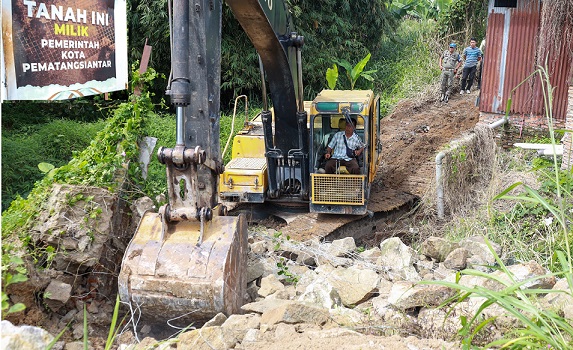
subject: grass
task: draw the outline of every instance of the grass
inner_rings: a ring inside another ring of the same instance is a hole
[[[533,186],[525,181],[517,181],[505,188],[488,203],[487,212],[489,220],[485,222],[479,216],[483,211],[470,220],[455,220],[449,228],[456,232],[463,232],[467,227],[460,227],[459,222],[477,226],[469,232],[474,235],[476,227],[484,235],[491,252],[495,256],[497,268],[502,272],[503,277],[470,269],[459,272],[455,282],[437,281],[422,282],[428,284],[438,284],[455,289],[458,293],[451,301],[455,305],[472,298],[483,298],[479,307],[470,318],[461,318],[462,324],[459,334],[462,338],[463,349],[491,348],[528,349],[538,348],[569,349],[573,346],[573,325],[560,314],[550,309],[538,306],[540,298],[548,293],[565,293],[572,297],[573,285],[573,262],[571,248],[571,240],[573,236],[573,170],[561,171],[557,157],[553,155],[552,162],[533,161],[538,165],[534,170],[538,174],[537,185]],[[499,338],[487,344],[476,343],[476,336],[489,325],[496,323],[496,317],[484,318],[483,311],[492,306],[500,307],[505,313],[518,322],[518,326],[508,330]],[[506,261],[511,257],[521,261],[532,259],[540,262],[552,271],[543,276],[538,276],[519,282],[506,266]],[[527,283],[551,276],[566,279],[569,291],[560,291],[526,288]],[[458,283],[462,275],[476,276],[497,282],[503,286],[500,290],[489,289],[482,286],[466,286]],[[546,106],[552,106],[552,90],[546,69],[540,68],[532,75],[539,74],[543,85]],[[549,127],[550,141],[555,147],[556,141],[552,123],[553,119],[551,107],[547,107],[546,112]],[[500,243],[504,248],[506,257],[505,261],[497,255],[488,240]],[[493,205],[501,201],[514,204],[505,210]],[[482,227],[477,227],[481,223],[485,223]]]
[[[92,123],[88,123],[69,120],[58,119],[47,123],[25,128],[21,128],[14,132],[2,131],[2,209],[5,210],[18,195],[26,197],[32,188],[35,182],[43,178],[44,174],[38,169],[38,164],[44,162],[52,164],[56,167],[64,165],[72,158],[73,154],[86,148],[95,136],[104,127],[104,122],[100,121]]]
[[[15,198],[19,196],[26,198],[36,182],[41,180],[45,176],[37,166],[44,161],[53,165],[57,168],[68,163],[74,155],[86,149],[99,131],[103,130],[106,123],[102,121],[91,123],[79,122],[71,120],[54,120],[44,124],[19,128],[17,132],[3,132],[2,143],[2,210],[7,209]],[[156,156],[158,148],[162,146],[171,147],[175,146],[175,116],[164,113],[146,115],[141,135],[154,137],[158,139],[156,147],[151,154],[151,161],[148,167],[148,180],[138,182],[140,195],[146,195],[153,198],[162,193],[166,193],[165,166],[158,161]],[[231,130],[232,115],[222,114],[220,121],[220,130],[221,153],[224,148]],[[234,134],[242,129],[245,118],[244,110],[240,108],[235,119]],[[252,119],[260,109],[255,108],[248,111],[248,118]],[[231,145],[224,158],[226,164],[230,159],[231,152]]]
[[[562,251],[558,253],[563,269],[559,272],[535,277],[521,281],[517,281],[514,276],[495,252],[488,240],[485,240],[494,256],[500,269],[503,273],[503,277],[470,269],[461,271],[459,275],[474,276],[480,277],[490,281],[494,281],[504,287],[499,291],[479,286],[466,286],[459,283],[459,278],[456,282],[436,281],[423,281],[422,284],[436,284],[446,286],[459,291],[449,302],[453,300],[455,305],[472,298],[483,298],[484,300],[470,319],[462,318],[462,327],[458,333],[463,337],[462,344],[462,349],[479,349],[474,343],[476,335],[488,325],[495,323],[496,317],[484,319],[483,314],[484,310],[493,305],[501,307],[506,313],[519,322],[520,326],[507,332],[501,338],[493,340],[482,347],[487,350],[493,346],[503,348],[519,349],[540,348],[569,349],[573,344],[573,326],[562,316],[553,310],[540,308],[537,300],[546,294],[559,292],[566,293],[566,291],[524,288],[528,283],[551,276],[555,276],[567,278],[570,291],[573,287],[573,281],[570,271],[571,263]]]

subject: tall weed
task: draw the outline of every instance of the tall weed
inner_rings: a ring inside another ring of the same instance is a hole
[[[516,182],[494,197],[494,200],[506,200],[515,201],[526,208],[529,206],[533,209],[542,208],[557,222],[556,235],[552,239],[556,241],[557,250],[548,252],[554,259],[552,266],[555,272],[518,282],[494,250],[486,239],[488,246],[505,278],[471,269],[466,269],[459,274],[457,282],[426,282],[430,284],[439,284],[453,288],[458,291],[457,299],[458,303],[470,298],[480,297],[485,299],[470,320],[462,318],[462,328],[459,333],[463,338],[463,349],[475,349],[474,338],[477,332],[493,322],[494,318],[482,320],[482,311],[493,305],[497,305],[519,322],[519,326],[488,344],[484,348],[496,347],[516,349],[544,348],[559,349],[569,349],[573,347],[573,325],[561,315],[551,310],[539,307],[537,299],[547,293],[564,293],[569,296],[573,296],[573,262],[571,248],[573,217],[573,198],[570,188],[571,184],[563,180],[565,175],[559,171],[558,159],[554,154],[551,170],[553,176],[544,176],[547,182],[542,192],[520,181]],[[553,124],[552,104],[553,92],[546,68],[539,67],[530,77],[539,73],[544,94],[547,118],[551,141],[555,149],[555,138]],[[528,283],[554,275],[567,281],[568,291],[558,291],[527,288]],[[498,291],[479,286],[470,287],[458,284],[461,274],[480,277],[503,284],[503,289]],[[519,188],[525,191],[520,194],[512,194]],[[508,103],[508,111],[511,106],[511,98]],[[546,249],[556,248],[546,245]]]
[[[2,210],[6,210],[17,195],[25,197],[33,187],[35,182],[40,180],[44,175],[38,168],[39,163],[46,162],[58,167],[64,165],[72,158],[73,154],[86,148],[95,136],[103,127],[104,123],[100,121],[92,123],[86,123],[70,120],[57,119],[47,123],[24,129],[20,129],[16,132],[9,132],[3,131],[2,136]]]

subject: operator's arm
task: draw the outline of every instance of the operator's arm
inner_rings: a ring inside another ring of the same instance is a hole
[[[360,156],[363,152],[364,150],[366,145],[362,142],[361,138],[357,134],[353,134],[356,136],[356,142],[358,143],[355,147],[355,155],[356,157]]]
[[[334,134],[334,135],[327,146],[325,155],[325,159],[330,159],[332,155],[332,152],[336,145],[338,141],[339,134],[344,133],[342,132],[338,132]]]
[[[442,71],[443,69],[443,64],[442,66],[443,58],[443,53],[440,57],[439,62],[439,66]]]
[[[325,156],[325,159],[330,159],[331,157],[332,148],[328,147],[326,148],[326,152],[324,156]]]

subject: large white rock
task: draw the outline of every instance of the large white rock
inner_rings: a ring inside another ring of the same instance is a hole
[[[403,281],[394,283],[392,289],[388,298],[388,302],[393,305],[402,310],[404,310],[416,307],[436,307],[455,294],[455,290],[441,285],[424,285]]]
[[[326,309],[310,305],[300,302],[294,302],[296,303],[284,304],[274,309],[269,310],[262,314],[261,320],[261,324],[273,325],[281,322],[290,324],[305,323],[309,323],[319,325],[323,325],[330,319],[330,315]]]
[[[460,246],[456,243],[452,243],[447,240],[440,237],[430,237],[421,244],[420,251],[423,254],[434,259],[438,262],[444,261],[447,256],[455,249]]]
[[[469,251],[471,256],[478,256],[482,259],[489,265],[493,265],[496,261],[494,255],[488,246],[483,236],[472,236],[460,241],[459,246],[465,248]],[[495,243],[490,241],[490,244],[494,253],[500,256],[502,252],[501,246]]]
[[[377,272],[369,269],[362,269],[352,266],[348,268],[337,268],[327,275],[325,276],[329,282],[336,290],[340,296],[343,305],[349,307],[353,307],[371,297],[378,289],[378,284],[380,277]]]
[[[382,241],[380,245],[381,255],[377,260],[377,264],[385,273],[390,280],[393,281],[405,280],[410,281],[419,281],[421,279],[413,265],[416,259],[414,250],[406,245],[397,237],[393,237]]]
[[[318,305],[328,309],[332,309],[336,306],[341,306],[341,299],[337,291],[325,278],[319,278],[307,286],[304,292],[298,299],[298,300]]]
[[[332,256],[339,257],[343,257],[352,252],[356,249],[356,245],[353,237],[348,237],[333,241],[328,247],[328,253]]]
[[[40,350],[44,350],[53,339],[54,337],[46,331],[40,328],[26,325],[22,326],[14,326],[10,321],[5,320],[0,323],[0,336],[2,348],[7,350],[12,349]]]
[[[225,330],[221,327],[204,327],[204,328],[193,330],[189,332],[186,332],[178,336],[177,350],[187,349],[200,350],[224,350],[233,348],[237,342],[232,333]]]
[[[506,267],[509,273],[509,275],[500,270],[492,273],[491,276],[504,282],[504,284],[500,283],[493,279],[488,279],[484,284],[485,287],[489,289],[498,290],[504,289],[507,285],[511,285],[529,280],[520,286],[521,289],[552,289],[556,282],[555,276],[540,277],[549,273],[549,271],[533,261],[527,262],[529,263],[518,264]]]
[[[543,299],[543,303],[549,307],[559,310],[562,310],[566,319],[570,320],[570,323],[573,327],[573,288],[568,284],[567,280],[563,278],[556,283],[552,288],[554,292],[547,294]]]
[[[263,297],[265,297],[278,291],[284,290],[284,286],[278,279],[274,274],[272,274],[262,278],[261,283],[261,287],[258,291],[258,294]]]
[[[243,315],[232,315],[223,323],[221,327],[226,333],[230,333],[235,338],[237,342],[241,342],[249,329],[258,329],[260,325],[261,316],[258,314],[247,314]]]

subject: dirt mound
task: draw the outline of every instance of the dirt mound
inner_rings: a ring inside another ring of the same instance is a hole
[[[381,120],[381,138],[383,149],[383,154],[376,181],[377,186],[387,187],[420,196],[424,194],[428,186],[435,177],[435,156],[446,144],[471,130],[479,122],[479,110],[475,103],[478,92],[462,95],[456,94],[451,97],[449,103],[442,103],[432,99],[422,101],[409,99],[400,103],[392,114]]]

